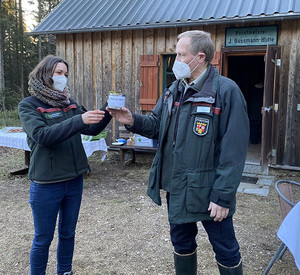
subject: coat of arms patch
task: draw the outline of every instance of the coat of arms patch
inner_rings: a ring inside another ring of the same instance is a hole
[[[196,135],[203,136],[207,134],[209,125],[209,119],[204,118],[196,117],[194,122],[193,131]]]

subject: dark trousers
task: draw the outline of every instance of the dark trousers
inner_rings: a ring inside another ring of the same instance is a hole
[[[83,183],[83,178],[81,175],[80,177],[62,182],[47,184],[39,184],[32,181],[30,188],[30,201],[32,210],[35,232],[30,257],[31,275],[41,275],[46,274],[46,270],[48,259],[49,248],[53,238],[58,214],[59,215],[58,224],[57,266],[57,274],[61,275],[72,270],[72,262],[74,247],[75,231],[82,197]]]
[[[212,246],[215,253],[216,260],[223,265],[230,267],[235,266],[240,262],[241,256],[239,250],[239,245],[236,239],[233,224],[232,216],[230,216],[220,222],[215,222],[211,220],[202,221],[202,224],[208,234],[209,240]],[[194,252],[197,246],[196,237],[198,232],[197,223],[193,222],[194,223],[176,224],[170,224],[170,230],[171,240],[174,247],[175,252],[182,254],[188,254]],[[168,201],[168,194],[167,196],[167,203]]]

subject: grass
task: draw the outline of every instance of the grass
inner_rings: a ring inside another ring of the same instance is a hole
[[[12,110],[4,110],[0,111],[0,128],[6,127],[9,126],[22,126],[18,114],[18,110],[16,109]]]

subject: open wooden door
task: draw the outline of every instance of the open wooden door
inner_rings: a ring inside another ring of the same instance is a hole
[[[278,106],[279,90],[280,68],[280,61],[281,51],[280,47],[268,45],[266,54],[265,59],[265,69],[264,92],[264,97],[262,111],[262,132],[261,155],[261,164],[262,170],[265,170],[268,164],[276,161],[277,135],[277,120]]]

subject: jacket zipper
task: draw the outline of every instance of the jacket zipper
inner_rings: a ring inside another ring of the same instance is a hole
[[[178,127],[179,117],[181,109],[181,106],[183,101],[184,95],[184,91],[181,91],[179,102],[179,104],[176,118],[174,130],[173,142],[173,146],[177,145],[176,144],[177,133]]]

